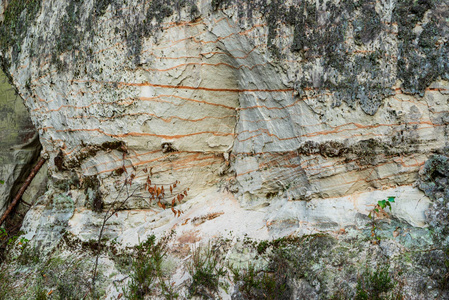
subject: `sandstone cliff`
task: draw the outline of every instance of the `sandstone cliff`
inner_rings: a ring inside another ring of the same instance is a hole
[[[177,240],[190,236],[186,243],[209,239],[231,231],[237,236],[264,239],[321,232],[335,233],[362,230],[369,221],[368,215],[380,200],[395,196],[389,217],[394,219],[384,229],[390,233],[397,227],[413,233],[422,248],[446,241],[448,191],[447,187],[449,98],[449,1],[418,0],[330,1],[219,0],[85,1],[15,1],[3,4],[3,23],[1,31],[1,56],[4,70],[11,78],[30,113],[48,162],[50,182],[46,193],[27,215],[22,229],[41,251],[49,254],[66,234],[86,242],[96,238],[106,210],[125,197],[123,187],[136,193],[106,226],[105,237],[133,246],[151,233],[161,234],[175,228]],[[188,194],[176,207],[183,215],[175,218],[170,208],[171,196],[156,204],[147,185],[149,173],[153,184],[180,192],[189,188]],[[435,238],[427,230],[430,224],[439,235]],[[415,247],[404,236],[403,247]],[[131,176],[130,186],[124,184]]]

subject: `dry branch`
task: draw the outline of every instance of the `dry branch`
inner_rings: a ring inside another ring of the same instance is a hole
[[[4,213],[0,220],[0,227],[6,219],[7,217],[18,203],[24,193],[34,177],[45,162],[46,161],[45,159],[41,157],[38,162],[33,168],[31,172],[18,192],[12,202],[8,207]]]

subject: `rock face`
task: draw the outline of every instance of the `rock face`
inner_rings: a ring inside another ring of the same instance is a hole
[[[3,213],[12,198],[20,187],[19,184],[24,181],[29,172],[41,149],[37,133],[21,98],[15,95],[13,87],[9,84],[5,75],[1,72],[0,77],[0,138],[1,142],[0,149],[0,180],[5,181],[0,186],[0,216]]]
[[[401,190],[416,183],[419,170],[431,153],[441,151],[447,145],[448,85],[446,36],[448,31],[446,1],[390,2],[307,2],[295,3],[259,0],[248,4],[238,1],[153,1],[149,4],[91,1],[80,3],[73,1],[36,2],[25,9],[18,4],[5,12],[5,24],[28,23],[28,27],[3,30],[2,37],[18,43],[19,47],[7,42],[3,50],[4,61],[39,130],[44,151],[50,155],[50,169],[56,178],[70,178],[73,182],[66,189],[82,187],[83,176],[99,177],[103,202],[110,204],[117,192],[113,183],[128,174],[117,175],[123,167],[136,172],[136,184],[145,182],[144,168],[152,168],[160,184],[169,184],[178,180],[196,196],[206,187],[219,184],[234,193],[244,207],[259,207],[287,201],[290,213],[282,216],[267,209],[267,219],[274,218],[290,223],[295,228],[309,216],[315,224],[325,218],[337,228],[346,221],[333,219],[329,211],[340,211],[322,203],[347,202],[354,194],[386,189],[400,201],[414,201],[407,197],[401,198]],[[349,208],[342,208],[350,219],[368,203],[356,203]],[[315,211],[303,200],[319,202],[323,210]],[[425,198],[419,203],[429,203],[428,199],[415,188],[416,199]],[[411,222],[422,225],[422,209]],[[148,204],[136,203],[134,208],[148,208]]]
[[[179,236],[187,234],[212,237],[228,229],[244,234],[241,225],[246,224],[254,238],[265,238],[322,231],[333,232],[349,226],[361,226],[378,201],[392,196],[396,198],[390,214],[401,226],[426,227],[429,220],[446,225],[427,208],[446,206],[447,168],[431,167],[433,161],[447,162],[449,111],[449,1],[414,0],[392,1],[343,1],[217,0],[89,1],[31,1],[13,1],[6,7],[1,32],[3,69],[11,76],[37,127],[44,152],[49,156],[50,189],[40,203],[29,215],[24,227],[30,239],[36,237],[42,247],[52,247],[62,238],[61,227],[84,241],[95,239],[102,221],[101,212],[126,197],[123,189],[136,194],[107,226],[106,236],[135,245],[141,236],[176,228]],[[180,192],[189,188],[189,194],[178,208],[186,213],[177,219],[163,207],[172,204],[171,196],[156,205],[147,186],[149,176],[153,185]],[[56,230],[44,224],[54,213],[59,220]],[[58,215],[56,202],[64,202]],[[298,282],[304,291],[311,287]]]

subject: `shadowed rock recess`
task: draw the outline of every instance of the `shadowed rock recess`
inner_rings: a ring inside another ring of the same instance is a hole
[[[22,228],[24,235],[9,244],[0,273],[0,278],[19,278],[5,299],[41,294],[65,299],[75,295],[112,299],[125,298],[322,299],[449,299],[449,196],[448,192],[449,176],[449,0],[151,0],[147,1],[127,0],[13,0],[0,2],[0,55],[2,68],[23,100],[38,131],[43,156],[48,158],[48,188],[27,213]],[[100,259],[94,287],[91,278],[96,256]],[[42,281],[42,271],[60,275]],[[0,283],[0,300],[9,282]]]
[[[21,183],[25,180],[38,156],[41,149],[38,139],[38,136],[26,108],[24,107],[22,99],[16,95],[14,89],[9,83],[4,73],[0,73],[0,138],[1,142],[0,149],[0,180],[3,182],[0,185],[0,214],[2,214],[19,189]]]

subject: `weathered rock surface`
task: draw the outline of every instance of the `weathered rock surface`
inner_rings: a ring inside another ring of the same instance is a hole
[[[3,69],[10,75],[37,126],[43,150],[49,157],[50,188],[28,215],[23,228],[42,250],[50,252],[64,237],[63,230],[85,243],[96,239],[106,210],[132,193],[136,196],[105,225],[105,237],[133,246],[150,234],[177,229],[177,242],[189,244],[223,234],[226,230],[259,239],[352,229],[365,231],[377,201],[393,196],[396,201],[380,229],[390,236],[396,228],[418,232],[425,243],[406,241],[400,247],[423,247],[447,242],[447,159],[449,112],[449,1],[418,0],[384,1],[267,1],[214,0],[188,1],[59,1],[11,1],[4,11],[1,37]],[[177,207],[185,213],[176,219],[168,208],[173,200],[165,198],[157,207],[146,184],[149,174],[153,185],[169,189],[176,183],[175,194],[189,188],[189,195]],[[311,289],[310,282],[295,282],[298,296]],[[441,238],[434,240],[428,225],[440,228]],[[56,226],[48,226],[49,219],[55,221]],[[393,245],[384,252],[392,254]]]
[[[352,1],[322,4],[267,2],[261,0],[246,4],[237,1],[189,2],[154,1],[148,4],[58,1],[36,2],[20,15],[5,14],[5,25],[25,20],[31,26],[3,32],[3,36],[17,41],[21,47],[5,47],[3,55],[6,67],[38,126],[44,150],[50,155],[50,170],[55,174],[69,169],[73,182],[81,182],[86,175],[100,178],[103,201],[110,204],[116,194],[115,182],[126,175],[114,175],[123,167],[137,171],[136,182],[144,182],[146,175],[140,170],[152,167],[160,184],[169,184],[178,180],[195,195],[207,187],[220,183],[236,194],[244,207],[259,207],[280,201],[343,198],[372,190],[409,186],[417,182],[419,169],[433,152],[438,152],[447,145],[448,84],[446,68],[446,1],[424,1],[408,6],[404,3],[371,2],[367,4]],[[422,223],[423,209],[414,224]],[[322,210],[323,217],[335,209]],[[135,207],[148,208],[145,203]],[[420,61],[414,55],[423,55]]]
[[[2,214],[20,187],[20,183],[24,181],[31,169],[40,152],[41,148],[37,133],[31,120],[28,112],[23,103],[22,99],[16,95],[13,88],[9,83],[3,72],[0,75],[0,169],[0,180],[4,181],[4,184],[0,184],[0,216]]]

